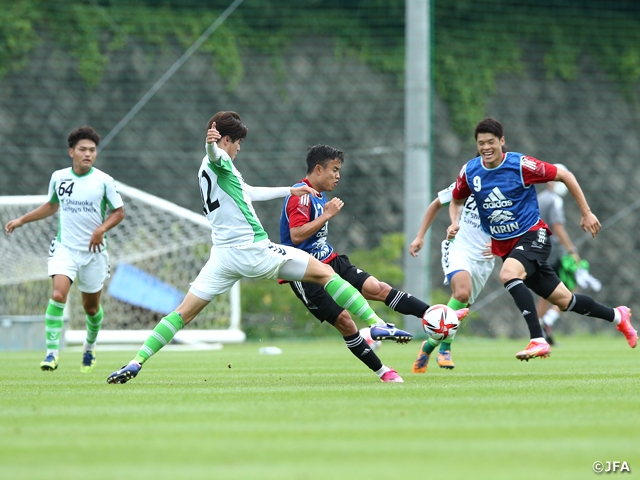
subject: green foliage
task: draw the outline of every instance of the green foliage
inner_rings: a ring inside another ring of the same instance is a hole
[[[243,322],[243,327],[249,339],[295,337],[310,337],[335,335],[334,328],[325,323],[321,324],[306,308],[291,290],[290,286],[262,280],[243,280],[241,294]],[[398,288],[402,285],[404,276],[401,264],[401,258],[403,246],[403,234],[395,233],[383,236],[379,246],[369,251],[356,249],[349,255],[351,262],[377,278]],[[378,302],[372,302],[372,307],[378,312],[382,313],[385,320],[399,322],[401,316]],[[359,319],[353,319],[359,328],[366,326]]]

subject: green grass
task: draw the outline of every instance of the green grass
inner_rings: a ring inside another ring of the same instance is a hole
[[[125,385],[106,385],[106,376],[131,358],[132,352],[99,352],[96,371],[89,375],[79,373],[80,353],[63,350],[57,372],[41,372],[38,367],[42,352],[0,352],[0,479],[302,479],[505,479],[528,478],[569,479],[593,478],[592,465],[595,461],[627,461],[633,473],[640,470],[640,351],[630,350],[621,337],[567,337],[549,359],[519,362],[513,356],[527,341],[460,339],[454,346],[455,371],[440,370],[433,359],[426,375],[412,375],[409,370],[419,343],[404,346],[386,343],[378,353],[386,364],[395,366],[405,380],[405,384],[382,384],[348,352],[341,341],[275,342],[284,352],[277,356],[258,355],[259,343],[228,346],[219,351],[162,352],[149,361],[138,378]]]

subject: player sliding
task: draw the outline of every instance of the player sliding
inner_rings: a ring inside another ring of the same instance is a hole
[[[198,174],[205,215],[212,226],[212,246],[210,258],[198,275],[181,304],[175,310],[160,321],[132,361],[108,377],[107,383],[124,383],[136,376],[145,362],[171,340],[179,330],[187,324],[218,295],[227,292],[241,278],[283,279],[290,281],[306,281],[320,284],[337,303],[375,329],[378,338],[403,342],[411,340],[411,334],[397,329],[381,320],[358,291],[334,272],[330,266],[322,263],[304,251],[270,242],[254,210],[252,202],[294,195],[318,195],[317,191],[307,185],[296,187],[254,187],[247,185],[233,163],[248,130],[236,112],[223,111],[215,114],[208,122],[204,157]]]
[[[478,210],[483,230],[492,236],[492,252],[503,259],[500,278],[524,317],[530,331],[531,341],[525,349],[517,353],[516,357],[521,360],[548,356],[551,348],[544,338],[536,310],[536,306],[530,289],[564,311],[568,310],[614,323],[633,349],[637,343],[637,333],[630,323],[631,309],[625,306],[613,308],[598,303],[591,297],[581,294],[573,294],[560,280],[547,261],[551,248],[548,236],[552,233],[540,217],[534,184],[555,181],[563,182],[577,203],[582,215],[580,225],[585,232],[590,232],[594,238],[601,229],[600,222],[592,212],[574,175],[551,164],[513,152],[503,154],[502,148],[505,142],[502,124],[492,118],[486,118],[476,126],[475,137],[479,155],[464,165],[457,179],[450,208],[451,225],[447,229],[449,239],[454,238],[459,230],[460,211],[465,199],[473,194],[478,202]]]
[[[309,186],[319,192],[319,196],[304,195],[300,197],[290,195],[285,200],[280,220],[280,233],[281,243],[304,250],[325,264],[329,265],[360,292],[368,300],[375,300],[383,302],[395,311],[421,318],[429,306],[421,300],[396,289],[354,266],[346,255],[338,255],[327,241],[328,231],[328,221],[339,213],[345,204],[338,196],[328,200],[324,192],[332,192],[339,182],[341,168],[344,162],[344,152],[326,145],[316,145],[308,149],[306,159],[307,169],[305,178],[293,187]],[[292,290],[318,320],[331,324],[342,334],[347,347],[355,356],[377,374],[383,382],[403,382],[402,378],[392,369],[384,365],[360,334],[348,311],[337,304],[322,286],[316,283],[296,281],[290,283]],[[374,340],[378,339],[378,330],[375,326],[371,331],[371,335]]]

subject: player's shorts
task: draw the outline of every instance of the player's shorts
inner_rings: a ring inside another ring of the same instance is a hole
[[[206,301],[211,301],[215,296],[225,293],[230,290],[237,281],[243,278],[269,279],[300,280],[304,277],[310,258],[309,254],[296,248],[272,243],[268,239],[255,243],[231,247],[212,247],[209,259],[196,278],[191,284],[190,292]]]
[[[340,307],[326,291],[322,285],[313,283],[296,281],[289,284],[298,298],[304,303],[307,308],[316,318],[322,322],[326,321],[333,326],[344,308]],[[346,255],[339,255],[327,263],[334,269],[337,274],[361,292],[365,281],[370,277],[370,274],[352,265],[349,259]]]
[[[545,299],[549,297],[561,282],[560,278],[548,263],[547,260],[551,251],[551,246],[545,228],[533,231],[529,231],[522,235],[511,252],[502,259],[506,260],[508,258],[513,258],[519,261],[524,267],[527,276],[524,281],[525,285],[532,290],[538,295]]]
[[[444,281],[445,286],[449,284],[450,274],[460,271],[465,271],[469,273],[472,281],[472,289],[468,304],[473,304],[488,280],[494,267],[495,259],[480,260],[470,257],[466,251],[455,242],[444,240],[441,245],[441,265],[445,276]]]
[[[106,280],[110,275],[110,265],[108,253],[105,251],[95,253],[88,250],[84,251],[66,247],[54,239],[51,243],[49,251],[48,266],[48,276],[61,275],[67,276],[72,282],[75,282],[79,290],[84,293],[91,294],[98,292],[102,289]]]

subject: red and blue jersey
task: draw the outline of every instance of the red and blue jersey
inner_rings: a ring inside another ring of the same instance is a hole
[[[485,166],[481,157],[476,157],[464,165],[457,179],[455,188],[452,193],[455,199],[464,199],[472,194],[475,196],[482,229],[493,238],[492,250],[495,255],[503,256],[509,253],[522,235],[528,231],[548,227],[540,218],[536,192],[532,185],[555,180],[558,168],[551,164],[514,152],[509,152],[504,155],[502,163],[497,167],[490,169]]]
[[[292,195],[286,197],[284,203],[280,219],[280,244],[291,246],[304,250],[324,263],[327,263],[337,256],[332,247],[327,241],[328,229],[328,221],[315,234],[298,244],[294,244],[291,238],[290,229],[304,225],[314,220],[324,213],[324,206],[328,201],[326,196],[323,191],[320,198],[306,194],[299,197]],[[306,178],[293,186],[295,187],[306,185],[312,186]]]

